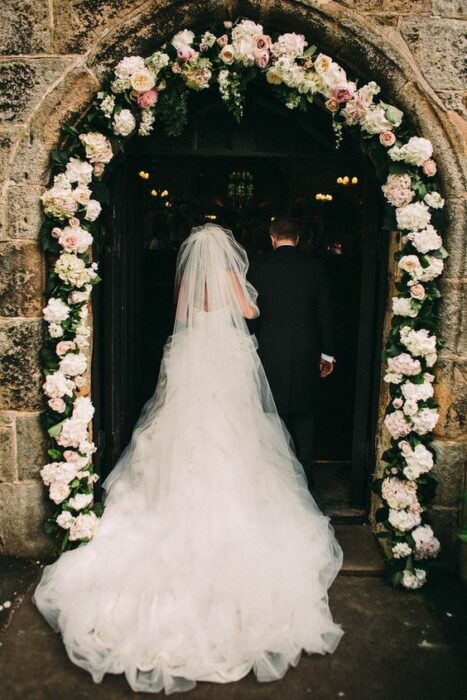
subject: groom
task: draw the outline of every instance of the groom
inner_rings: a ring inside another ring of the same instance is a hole
[[[334,368],[333,311],[329,285],[325,271],[320,260],[298,250],[299,236],[292,221],[285,217],[278,217],[271,223],[270,232],[273,251],[258,258],[252,266],[248,277],[259,293],[258,300],[260,315],[252,327],[258,340],[258,352],[266,373],[278,411],[292,436],[298,457],[306,472],[310,485],[313,485],[312,474],[314,412],[319,380],[331,374]]]

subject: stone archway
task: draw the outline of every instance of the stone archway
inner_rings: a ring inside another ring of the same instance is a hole
[[[27,265],[25,259],[35,256],[37,267],[43,269],[35,241],[40,220],[39,197],[47,183],[49,151],[58,141],[61,124],[74,117],[78,122],[99,85],[99,79],[105,69],[118,58],[133,53],[146,53],[150,47],[182,26],[204,27],[212,22],[241,14],[261,21],[270,27],[300,31],[362,77],[372,77],[380,83],[388,97],[410,115],[417,128],[436,144],[436,155],[448,204],[449,228],[446,241],[451,254],[443,280],[445,313],[441,332],[448,341],[447,351],[441,356],[439,393],[443,417],[437,432],[440,456],[438,472],[455,463],[459,452],[460,410],[450,404],[461,366],[460,348],[457,336],[458,325],[452,322],[460,282],[463,251],[461,141],[457,115],[448,112],[426,82],[403,44],[389,28],[379,28],[368,19],[336,2],[276,2],[178,3],[142,2],[130,11],[124,3],[121,10],[107,7],[107,19],[89,36],[65,31],[58,44],[62,52],[82,51],[77,55],[56,58],[41,78],[48,86],[35,111],[24,105],[25,122],[11,138],[14,142],[9,159],[9,171],[4,185],[6,232],[10,240],[3,248],[10,258],[15,282],[19,281]],[[42,406],[40,373],[35,358],[35,351],[40,345],[41,322],[38,313],[41,284],[37,275],[34,286],[24,286],[24,296],[7,289],[11,302],[2,324],[6,347],[21,349],[16,362],[7,367],[3,395],[4,420],[18,423],[14,432],[7,423],[5,428],[17,437],[30,428]],[[36,481],[31,463],[25,479],[14,473],[3,491],[4,513],[11,518],[6,526],[5,550],[29,554],[48,547],[38,540],[38,517],[42,518],[42,485]],[[455,479],[446,489],[445,502],[439,502],[438,517],[448,540],[456,517],[452,491]],[[12,414],[15,409],[32,413],[27,417]],[[38,445],[37,470],[43,465]],[[37,302],[27,302],[28,289]],[[30,377],[30,385],[22,386],[24,376]],[[14,500],[21,504],[12,516]],[[378,439],[380,452],[384,442],[380,433]],[[29,76],[32,85],[37,73]],[[387,403],[383,391],[382,407]]]

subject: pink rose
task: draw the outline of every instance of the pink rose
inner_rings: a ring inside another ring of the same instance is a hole
[[[105,166],[103,163],[94,163],[93,169],[93,173],[96,178],[98,178],[102,176],[104,172]]]
[[[61,398],[51,398],[48,402],[49,407],[53,410],[59,413],[61,413],[65,411],[66,405],[63,399]]]
[[[332,90],[332,96],[336,99],[338,103],[348,102],[352,97],[355,91],[355,87],[354,83],[345,82],[347,83],[337,84]]]
[[[175,64],[172,64],[172,72],[175,74],[180,74],[182,69],[181,70],[181,66],[177,63],[173,63]]]
[[[197,53],[193,48],[193,47],[186,45],[187,46],[182,46],[178,51],[177,53],[179,58],[184,61],[189,61],[193,59],[197,54]]]
[[[336,112],[339,108],[339,103],[335,97],[332,97],[327,100],[326,99],[325,105],[328,110],[332,112]]]
[[[389,131],[385,131],[381,133],[380,132],[379,139],[381,144],[386,147],[390,147],[395,143],[396,139],[396,138],[393,132]]]
[[[422,166],[424,174],[428,176],[428,177],[432,177],[436,174],[437,170],[436,162],[434,160],[430,159],[424,162]]]
[[[425,289],[422,284],[418,283],[414,285],[410,288],[410,290],[411,296],[415,299],[419,300],[423,300],[425,296]]]
[[[223,35],[217,39],[217,43],[221,48],[228,44],[228,36],[225,34]]]
[[[261,68],[265,68],[269,61],[270,56],[268,51],[264,51],[258,55],[255,59],[255,62],[257,66]]]
[[[271,38],[266,35],[262,35],[256,38],[256,48],[260,51],[268,51],[271,46]]]
[[[78,234],[69,229],[63,233],[60,237],[60,244],[69,252],[77,252],[79,245],[79,239]]]
[[[137,99],[138,106],[143,109],[152,107],[156,103],[158,98],[158,94],[156,90],[153,89],[140,93]]]
[[[200,43],[199,48],[201,53],[202,52],[206,52],[209,48],[209,46],[208,45],[204,43]]]
[[[72,217],[68,220],[69,226],[74,228],[79,227],[80,223],[79,219],[76,217]]]
[[[63,230],[58,227],[54,227],[51,233],[54,238],[59,238],[62,232],[62,231]]]
[[[76,348],[76,345],[74,341],[67,340],[69,341],[60,341],[56,346],[56,352],[59,357],[63,357],[66,353]]]
[[[305,69],[308,69],[312,67],[313,65],[313,60],[311,57],[307,57],[304,62],[303,65]]]
[[[402,407],[404,402],[403,401],[401,398],[395,398],[392,403],[394,407],[394,408],[399,409]]]

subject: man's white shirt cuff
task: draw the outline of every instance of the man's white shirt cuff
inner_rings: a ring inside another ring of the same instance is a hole
[[[335,362],[335,358],[332,356],[322,353],[321,354],[321,358],[326,361],[331,362]]]

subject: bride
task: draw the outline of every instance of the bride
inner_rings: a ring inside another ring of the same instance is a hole
[[[276,681],[299,662],[302,651],[322,654],[335,651],[343,632],[330,614],[327,592],[342,564],[342,551],[328,517],[324,516],[309,492],[304,471],[292,450],[290,437],[280,419],[245,319],[257,316],[256,291],[246,280],[248,258],[229,230],[210,224],[194,228],[180,249],[177,264],[177,306],[175,327],[166,344],[156,391],[143,408],[130,441],[104,483],[106,508],[94,538],[46,567],[32,599],[51,626],[61,633],[70,659],[100,682],[105,673],[124,673],[133,691],[172,693],[192,689],[198,680],[224,683],[240,679],[253,669],[258,681]]]

